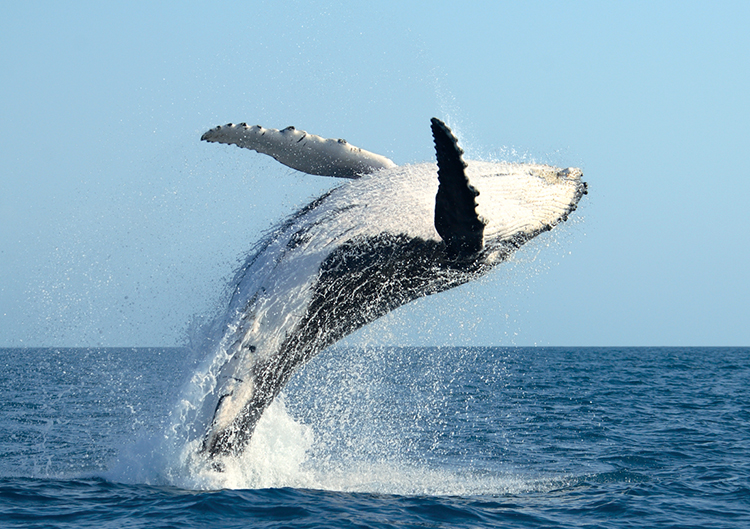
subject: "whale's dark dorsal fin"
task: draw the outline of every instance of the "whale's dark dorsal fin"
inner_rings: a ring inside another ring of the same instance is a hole
[[[476,211],[477,204],[475,198],[480,194],[469,182],[465,173],[466,163],[462,160],[463,151],[458,145],[457,139],[449,128],[440,119],[432,118],[431,125],[437,157],[439,187],[436,197],[434,222],[436,230],[446,244],[449,254],[454,257],[468,257],[480,251],[483,246],[483,235],[485,224],[479,217]]]

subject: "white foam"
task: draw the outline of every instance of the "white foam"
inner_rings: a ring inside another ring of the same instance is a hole
[[[349,453],[331,453],[319,447],[312,427],[294,419],[289,413],[282,397],[274,401],[261,418],[251,441],[244,453],[237,457],[226,457],[212,461],[200,454],[200,440],[196,439],[179,446],[168,439],[145,439],[121,453],[116,465],[105,477],[114,481],[132,483],[165,484],[191,490],[252,489],[289,487],[332,491],[408,495],[458,496],[510,494],[551,490],[560,486],[565,478],[526,475],[512,471],[491,471],[468,468],[442,468],[422,462],[408,462],[396,454],[388,455],[379,450],[374,458],[367,445],[352,446]]]
[[[295,421],[288,414],[282,398],[277,398],[265,412],[259,421],[249,445],[241,455],[234,457],[228,456],[210,460],[200,452],[201,439],[189,442],[180,450],[167,473],[171,484],[184,488],[204,490],[221,489],[247,489],[289,487],[305,487],[309,480],[302,466],[313,443],[312,429],[308,426]]]

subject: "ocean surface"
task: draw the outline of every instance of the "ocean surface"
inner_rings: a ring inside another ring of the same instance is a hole
[[[750,527],[750,348],[389,348],[330,348],[298,372],[261,421],[246,456],[224,472],[193,474],[180,463],[174,435],[182,389],[196,368],[196,360],[187,349],[0,349],[0,527],[213,527],[421,527]]]

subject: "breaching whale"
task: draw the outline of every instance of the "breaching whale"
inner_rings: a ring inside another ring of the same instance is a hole
[[[431,124],[437,162],[398,166],[385,157],[355,147],[342,140],[325,139],[291,127],[281,130],[238,124],[221,125],[204,133],[201,140],[235,145],[269,155],[285,165],[310,174],[347,178],[346,182],[319,197],[287,219],[262,240],[235,276],[213,367],[215,375],[203,401],[204,432],[200,452],[212,459],[240,454],[247,445],[260,416],[290,378],[296,368],[327,347],[361,327],[416,298],[445,291],[486,274],[525,242],[567,219],[587,190],[579,168],[562,169],[540,164],[520,164],[465,161],[456,137],[443,122],[433,117]]]

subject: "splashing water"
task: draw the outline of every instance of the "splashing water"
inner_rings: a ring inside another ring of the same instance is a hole
[[[481,365],[476,351],[446,350],[438,348],[416,349],[371,348],[362,350],[342,348],[326,352],[300,371],[263,415],[246,450],[239,455],[221,458],[222,470],[217,471],[213,461],[200,454],[201,437],[190,439],[185,418],[175,420],[164,439],[144,441],[119,457],[124,463],[107,475],[116,481],[135,483],[161,483],[192,490],[293,488],[408,495],[461,495],[506,494],[554,490],[568,481],[566,476],[532,474],[505,467],[493,453],[494,462],[475,459],[481,450],[453,453],[464,433],[454,431],[453,415],[465,412],[465,394],[456,391],[477,381],[500,383],[505,374],[502,362],[496,363],[492,373],[478,373],[474,365]],[[482,422],[480,416],[469,420]]]
[[[435,164],[425,164],[389,169],[355,180],[322,196],[283,223],[260,242],[232,283],[227,310],[206,333],[209,355],[186,386],[160,450],[164,454],[161,475],[169,483],[189,488],[296,487],[376,490],[402,488],[411,492],[430,490],[452,481],[441,468],[428,469],[420,455],[430,448],[403,442],[401,428],[409,423],[378,420],[381,430],[354,439],[351,434],[361,421],[344,406],[334,423],[337,440],[326,433],[317,439],[311,425],[325,424],[319,416],[290,414],[283,400],[275,399],[298,367],[343,337],[413,299],[452,288],[484,275],[522,244],[568,217],[585,191],[579,170],[474,162],[468,172],[481,190],[477,211],[486,219],[483,248],[470,256],[453,257],[442,242],[432,222],[437,181]],[[380,403],[391,402],[399,385],[380,393],[378,399],[365,399],[364,416],[372,417],[370,409],[383,413]],[[368,384],[388,378],[382,375],[355,386],[369,394]],[[367,366],[350,366],[346,373],[362,372]],[[430,412],[414,411],[417,423]]]
[[[313,433],[310,427],[295,421],[287,412],[283,398],[277,398],[267,409],[258,423],[256,430],[246,450],[238,456],[223,458],[221,471],[217,471],[213,462],[198,456],[201,440],[194,440],[185,444],[180,452],[173,454],[178,457],[179,470],[170,476],[173,484],[184,488],[195,489],[247,489],[291,487],[310,488],[313,481],[304,467],[308,452],[313,444]]]

